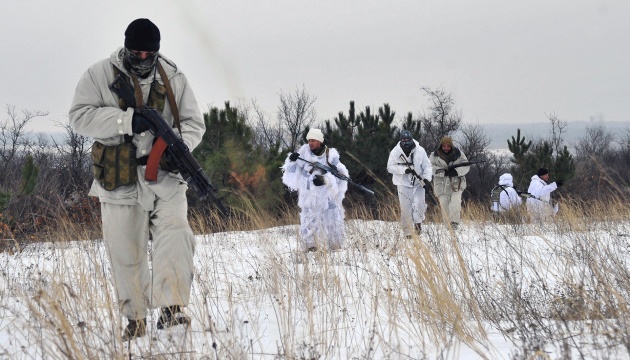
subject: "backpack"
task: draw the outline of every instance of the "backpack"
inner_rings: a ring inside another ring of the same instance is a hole
[[[499,212],[500,196],[501,192],[505,190],[507,195],[507,193],[506,189],[510,187],[506,185],[496,185],[491,191],[491,207],[492,211],[497,212]]]

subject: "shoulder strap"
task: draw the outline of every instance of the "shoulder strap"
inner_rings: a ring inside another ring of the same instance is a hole
[[[327,165],[328,165],[330,168],[331,164],[329,161],[329,150],[328,146],[325,146],[325,151],[326,157],[325,155]]]
[[[175,124],[181,136],[181,128],[179,114],[173,91],[167,76],[158,58],[157,66],[161,77],[164,83],[164,85],[167,91],[167,97],[171,111],[173,115]]]

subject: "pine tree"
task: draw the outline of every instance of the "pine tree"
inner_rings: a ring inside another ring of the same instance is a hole
[[[576,167],[573,157],[568,150],[567,146],[565,145],[562,150],[557,156],[554,163],[553,170],[554,178],[565,181],[575,177]]]
[[[268,152],[253,147],[253,131],[247,123],[247,118],[227,102],[224,108],[220,110],[214,106],[208,113],[204,114],[204,119],[207,130],[200,143],[195,150],[194,154],[210,178],[212,183],[220,189],[220,195],[225,197],[230,207],[234,209],[242,209],[254,207],[270,209],[280,203],[277,194],[282,192],[281,177],[279,168],[283,160],[278,152],[279,144]]]
[[[421,137],[421,122],[418,120],[414,120],[411,112],[409,112],[405,118],[401,128],[401,130],[407,130],[411,131],[413,138],[419,141]],[[400,136],[400,132],[399,130],[396,135],[397,140]],[[430,149],[424,149],[428,151]]]
[[[513,177],[515,185],[524,185],[528,174],[526,164],[526,155],[532,144],[531,140],[527,142],[525,140],[525,136],[521,137],[521,133],[520,129],[517,129],[517,134],[515,139],[513,135],[509,141],[507,141],[509,149],[513,156],[512,160],[513,166],[509,169]]]
[[[343,112],[339,112],[338,117],[333,119],[334,124],[327,120],[325,122],[325,127],[323,130],[326,144],[335,148],[341,153],[354,152],[356,143],[355,136],[356,129],[358,125],[356,116],[355,115],[354,102],[350,101],[349,115],[346,117]]]
[[[526,157],[526,166],[525,171],[530,174],[535,173],[541,168],[552,169],[554,163],[553,154],[553,149],[551,143],[547,141],[542,141],[542,142],[535,144],[530,153]]]
[[[26,157],[26,161],[24,165],[21,170],[22,174],[19,191],[19,195],[27,195],[33,192],[34,189],[37,182],[37,178],[39,173],[39,167],[34,164],[33,156],[29,154]]]

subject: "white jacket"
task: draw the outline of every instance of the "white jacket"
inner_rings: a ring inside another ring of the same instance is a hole
[[[417,178],[414,182],[414,174],[406,174],[405,171],[409,166],[401,164],[404,163],[411,163],[410,167],[427,182],[431,181],[433,176],[432,167],[426,152],[424,148],[420,146],[418,142],[414,140],[416,145],[411,151],[408,157],[406,156],[400,145],[400,141],[391,151],[388,159],[387,168],[388,172],[392,174],[392,180],[394,185],[399,186],[404,186],[408,187],[421,186],[420,182]]]
[[[499,180],[498,185],[505,187],[501,190],[498,203],[493,203],[492,210],[496,212],[502,212],[510,210],[513,207],[517,207],[521,205],[522,201],[517,192],[513,187],[513,178],[511,174],[506,173],[500,176]]]
[[[551,193],[558,188],[555,182],[548,184],[536,175],[532,176],[528,191],[533,197],[527,199],[526,203],[529,213],[543,217],[554,214],[558,211],[557,207],[551,204]]]
[[[299,160],[292,162],[287,158],[282,168],[283,172],[282,181],[291,191],[298,191],[298,205],[302,208],[319,208],[323,210],[328,208],[328,202],[331,201],[342,209],[342,201],[349,185],[346,181],[337,178],[329,172],[323,175],[326,184],[322,186],[316,186],[312,183],[316,175],[322,175],[320,170],[316,169],[313,170],[313,166],[303,161]],[[319,162],[327,166],[330,164],[337,167],[341,174],[348,176],[348,169],[339,161],[339,154],[337,150],[333,148],[328,148],[328,157],[326,160],[326,152],[319,156],[312,153],[309,148],[308,144],[303,144],[298,151],[300,157],[310,162]]]

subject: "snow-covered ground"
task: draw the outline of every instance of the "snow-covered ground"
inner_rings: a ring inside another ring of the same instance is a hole
[[[588,229],[557,225],[501,225],[469,221],[456,233],[441,224],[424,224],[421,237],[405,241],[396,222],[350,220],[346,222],[347,245],[335,253],[301,253],[296,250],[297,225],[246,232],[217,233],[197,236],[196,271],[191,304],[185,310],[193,319],[192,326],[156,331],[157,310],[151,314],[147,336],[124,344],[119,337],[126,322],[118,314],[105,250],[101,240],[83,240],[33,244],[16,254],[0,253],[0,359],[54,358],[303,359],[360,359],[485,358],[494,359],[525,358],[522,349],[542,343],[536,358],[558,358],[562,353],[584,358],[628,358],[629,354],[620,344],[609,342],[605,352],[596,346],[602,334],[591,321],[553,323],[554,307],[570,298],[571,284],[579,282],[582,288],[596,290],[600,281],[591,264],[597,263],[601,270],[628,268],[630,245],[629,224],[590,224]],[[552,339],[533,339],[522,333],[524,327],[551,326],[569,340],[569,347],[561,350]],[[532,309],[506,308],[511,296],[520,296]],[[627,302],[626,287],[615,294],[620,302]],[[611,325],[604,320],[599,321],[599,328]],[[532,313],[545,315],[542,321]]]

